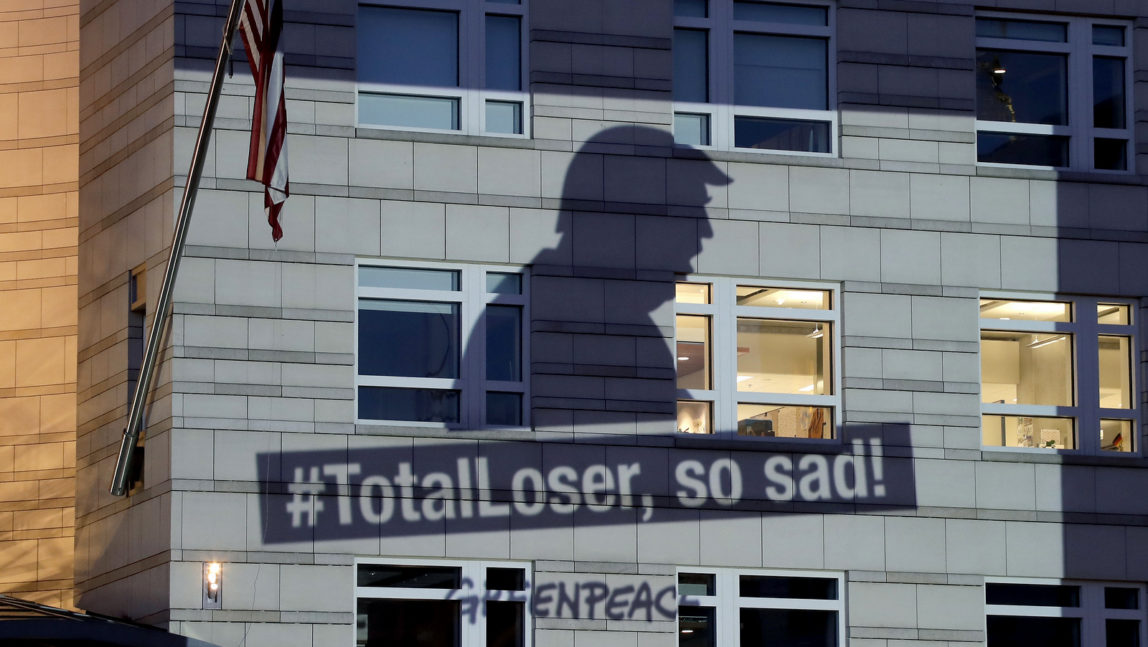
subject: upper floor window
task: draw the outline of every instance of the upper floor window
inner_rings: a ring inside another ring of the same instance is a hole
[[[750,281],[703,277],[676,284],[677,429],[680,433],[819,439],[835,437],[835,412],[840,404],[836,341],[838,316],[835,303],[836,292],[828,286],[759,284]]]
[[[527,424],[526,336],[528,275],[512,268],[471,265],[431,265],[390,261],[380,264],[360,262],[357,268],[356,398],[358,420],[471,428],[486,426],[519,427]]]
[[[1131,77],[1131,38],[1127,22],[1067,17],[1054,20],[1034,20],[985,13],[976,19],[977,157],[979,163],[1026,165],[1087,170],[1128,171],[1132,164],[1132,108],[1129,84]]]
[[[526,22],[525,0],[397,0],[385,4],[359,4],[357,23],[357,124],[412,130],[519,136],[527,134],[526,72],[523,35]]]
[[[1132,305],[1112,300],[1081,298],[1047,301],[984,298],[980,299],[982,432],[984,446],[1101,452],[1138,453],[1133,365],[1135,332]]]
[[[834,154],[838,122],[834,95],[835,59],[833,47],[834,13],[831,5],[764,2],[753,0],[675,0],[673,58],[674,135],[678,144],[723,149],[759,149],[803,153]]]

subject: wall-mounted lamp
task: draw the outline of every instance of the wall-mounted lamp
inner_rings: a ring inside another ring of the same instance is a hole
[[[204,609],[222,609],[222,564],[218,562],[205,562],[203,572],[203,596],[202,605]]]

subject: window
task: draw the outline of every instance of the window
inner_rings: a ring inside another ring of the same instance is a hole
[[[842,575],[800,571],[747,571],[728,569],[692,569],[678,572],[678,647],[713,647],[717,645],[801,645],[805,647],[833,647],[844,643],[844,604],[842,594],[844,583]]]
[[[837,327],[836,292],[830,286],[759,284],[728,279],[701,277],[680,282],[676,285],[677,429],[681,433],[787,438],[827,439],[836,437],[834,415],[840,403],[835,339]]]
[[[358,124],[414,130],[523,136],[527,134],[526,71],[523,34],[526,22],[526,4],[521,0],[401,0],[383,5],[359,4],[357,23]]]
[[[984,446],[1079,451],[1091,453],[1138,453],[1133,365],[1134,345],[1133,309],[1129,303],[1092,298],[1079,298],[1050,301],[986,298],[980,299],[982,432]]]
[[[360,647],[390,647],[400,645],[448,645],[460,647],[531,647],[530,609],[526,596],[531,587],[529,567],[519,562],[465,562],[362,560],[356,563],[356,644]]]
[[[724,149],[759,149],[800,153],[831,154],[837,137],[837,119],[834,92],[836,67],[832,41],[834,14],[831,5],[761,2],[754,0],[675,0],[673,59],[674,136],[677,144]]]
[[[377,263],[360,261],[357,267],[357,417],[360,422],[388,421],[465,428],[488,426],[517,427],[527,425],[528,390],[525,375],[527,344],[523,322],[529,321],[527,312],[528,276],[521,269],[472,265],[433,265],[393,262]]]
[[[1014,645],[1040,645],[1050,647],[1136,647],[1147,644],[1143,620],[1144,588],[1142,584],[1083,582],[1062,582],[1055,580],[1009,580],[985,583],[987,647],[1004,647]]]
[[[1080,18],[1030,20],[995,14],[983,14],[976,19],[977,55],[977,158],[980,163],[1121,171],[1131,169],[1132,106],[1128,83],[1131,78],[1131,42],[1128,23]]]

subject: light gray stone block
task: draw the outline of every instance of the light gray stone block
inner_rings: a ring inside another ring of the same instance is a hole
[[[1001,288],[1001,260],[1000,237],[991,235],[942,232],[940,236],[941,252],[941,281],[946,285],[965,286],[983,288]]]
[[[477,193],[478,185],[477,147],[424,143],[415,143],[413,153],[413,173],[414,189],[419,190],[461,193]]]
[[[824,519],[826,536],[835,538],[848,537],[850,541],[829,541],[825,543],[825,568],[844,570],[868,570],[881,571],[885,570],[885,544],[884,521],[881,517],[858,515],[826,515]]]
[[[702,273],[753,276],[758,275],[759,242],[757,222],[710,220],[708,224],[713,233],[710,239],[701,241],[701,250],[697,260],[697,270]]]
[[[970,220],[969,190],[969,181],[967,177],[913,173],[910,177],[911,218],[915,219],[966,222]]]
[[[851,626],[868,627],[912,628],[917,627],[917,614],[916,585],[878,582],[850,582],[848,586],[847,600],[849,616]]]
[[[917,284],[935,285],[941,282],[940,233],[934,232],[883,229],[880,233],[881,273],[881,281],[888,283]]]
[[[909,218],[909,175],[905,173],[851,170],[849,191],[850,215],[888,218]]]
[[[383,200],[381,204],[381,239],[380,254],[390,256],[441,259],[445,257],[445,205],[436,203],[406,202]]]
[[[494,262],[509,262],[509,210],[505,207],[495,207],[447,204],[446,209],[446,254],[448,258],[463,260]]]
[[[384,188],[413,189],[413,144],[409,142],[365,139],[349,139],[349,181],[351,185]]]
[[[771,211],[789,211],[789,167],[744,163],[729,163],[727,172],[731,180],[728,190],[728,207],[736,209]]]
[[[478,192],[485,194],[520,196],[536,196],[540,195],[541,177],[540,152],[531,150],[505,149],[484,147],[478,149]]]
[[[970,180],[971,205],[972,221],[977,222],[1023,225],[1029,224],[1029,188],[1027,180],[995,178],[975,177]]]
[[[845,292],[843,311],[849,314],[843,318],[845,336],[880,337],[889,337],[903,339],[912,338],[912,320],[911,297],[903,295],[896,295],[850,292]]]
[[[792,166],[789,175],[790,210],[796,212],[826,214],[849,214],[849,171],[842,169],[835,169]]]
[[[1033,464],[993,462],[983,462],[976,465],[976,490],[978,507],[993,509],[1030,510],[1035,509],[1035,479]]]
[[[881,254],[880,231],[875,229],[852,227],[823,226],[820,233],[821,251],[821,278],[839,280],[866,281],[881,281]]]
[[[380,252],[380,201],[360,199],[316,197],[316,215],[323,225],[315,230],[315,248],[317,252],[325,252],[377,256]]]
[[[984,597],[983,588],[976,586],[959,586],[917,585],[917,620],[919,629],[928,629],[978,631],[983,630],[985,621],[984,614]]]

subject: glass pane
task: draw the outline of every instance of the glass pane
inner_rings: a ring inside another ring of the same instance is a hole
[[[710,134],[710,116],[706,114],[674,113],[674,140],[676,144],[687,146],[707,146],[711,145]]]
[[[1123,27],[1103,25],[1094,25],[1092,29],[1092,41],[1094,45],[1119,46],[1123,46],[1125,42],[1124,31]]]
[[[675,28],[674,32],[673,51],[673,97],[674,101],[705,102],[709,101],[708,88],[708,32],[703,30]]]
[[[497,601],[486,601],[486,638],[485,647],[523,647],[525,643],[525,606],[523,602]]]
[[[739,595],[743,597],[784,598],[801,599],[834,600],[838,599],[838,583],[836,579],[816,578],[765,576],[752,576],[742,575],[739,579]]]
[[[738,435],[745,436],[824,439],[833,437],[832,409],[825,407],[789,406],[749,403],[739,403],[737,407],[738,425]]]
[[[1080,587],[1075,585],[1039,585],[995,583],[986,583],[986,603],[992,605],[1011,605],[1034,606],[1063,607],[1080,607]]]
[[[1097,309],[1097,321],[1101,324],[1126,325],[1130,324],[1130,309],[1128,305],[1120,304],[1098,304]]]
[[[707,0],[674,0],[674,15],[684,17],[707,17]]]
[[[736,304],[740,306],[753,306],[780,307],[802,309],[830,309],[830,292],[819,290],[808,290],[789,288],[774,288],[754,286],[740,286],[736,286]]]
[[[522,293],[522,275],[515,273],[488,272],[486,275],[486,289],[487,293],[496,294],[510,294],[517,295]]]
[[[439,302],[359,299],[358,352],[359,374],[404,377],[459,378],[459,304]]]
[[[1056,322],[1068,322],[1072,321],[1070,304],[1061,302],[1024,301],[989,299],[981,299],[979,303],[980,318],[985,319],[1016,320],[1022,320]]]
[[[737,318],[737,390],[745,392],[821,395],[832,393],[830,365],[830,325],[822,322]]]
[[[677,431],[681,433],[704,434],[713,433],[711,410],[711,403],[702,401],[692,401],[678,400],[677,405]]]
[[[1133,432],[1133,422],[1129,420],[1103,419],[1100,422],[1100,445],[1102,450],[1126,453],[1136,452],[1135,443],[1135,436]]]
[[[1139,588],[1113,587],[1105,587],[1105,608],[1112,609],[1139,609]]]
[[[1094,142],[1094,167],[1099,170],[1127,170],[1127,144],[1126,140],[1097,138]]]
[[[715,609],[706,607],[684,606],[679,606],[678,613],[678,647],[716,647]]]
[[[359,119],[361,123],[396,127],[459,130],[459,102],[458,98],[387,94],[359,93]]]
[[[1060,136],[1028,135],[977,131],[977,161],[984,163],[1016,164],[1057,167],[1068,167],[1068,138]]]
[[[521,91],[521,71],[520,18],[515,16],[487,15],[485,40],[486,50],[486,88],[492,90]]]
[[[1139,647],[1140,643],[1140,624],[1138,620],[1111,619],[1105,619],[1106,638],[1105,647]]]
[[[698,573],[678,573],[678,592],[679,596],[710,596],[715,595],[715,576],[712,574]]]
[[[981,331],[982,403],[1072,406],[1073,400],[1072,337],[1068,334],[990,331]]]
[[[735,116],[735,147],[771,150],[784,150],[826,153],[830,152],[830,122],[794,120]]]
[[[443,270],[365,266],[359,266],[359,286],[366,287],[458,291],[460,274],[455,270]]]
[[[838,643],[838,615],[836,611],[793,610],[779,609],[753,609],[741,608],[740,613],[740,645],[745,646],[754,645],[771,646],[799,645],[803,647],[835,647]]]
[[[1101,408],[1131,408],[1131,368],[1130,337],[1100,335],[1099,340],[1100,404]]]
[[[1093,58],[1093,110],[1094,126],[1104,128],[1126,128],[1125,99],[1125,59],[1121,58],[1097,56]]]
[[[486,361],[487,367],[486,374],[487,380],[520,381],[522,377],[521,336],[521,308],[516,306],[488,305],[486,309]]]
[[[522,425],[522,393],[488,392],[486,396],[486,425],[511,426],[517,427]]]
[[[1067,125],[1067,81],[1066,74],[1067,56],[1060,54],[1022,52],[1003,50],[980,49],[977,53],[977,118],[982,120],[1060,125]]]
[[[486,586],[487,590],[520,591],[525,590],[525,571],[521,568],[486,568]]]
[[[988,18],[978,18],[976,22],[976,33],[977,37],[1005,38],[1051,42],[1065,42],[1067,38],[1067,26],[1063,23],[1042,22]]]
[[[1077,618],[1060,618],[1004,616],[987,616],[987,647],[1015,647],[1021,645],[1038,645],[1042,647],[1081,647],[1081,620]]]
[[[734,98],[736,105],[824,110],[828,108],[827,71],[827,43],[826,39],[744,33],[734,33]]]
[[[1073,419],[1067,418],[982,415],[982,444],[991,447],[1013,447],[1055,449],[1076,449]]]
[[[684,283],[680,282],[676,284],[675,302],[680,303],[705,304],[710,304],[710,285],[698,283]]]
[[[708,316],[692,315],[676,315],[677,389],[711,389],[711,356],[710,322]]]
[[[824,7],[750,2],[734,2],[734,19],[789,24],[824,26],[828,24],[828,9]]]
[[[523,134],[522,105],[518,102],[508,102],[487,100],[486,105],[486,132],[500,134]]]
[[[457,567],[413,566],[381,564],[359,564],[357,571],[356,586],[369,587],[449,589],[458,589],[461,585],[461,569]]]
[[[458,88],[458,13],[447,11],[360,6],[356,25],[358,46],[357,73],[359,82]]]
[[[396,645],[424,645],[438,647],[459,647],[461,638],[460,623],[460,602],[456,600],[361,599],[357,601],[357,630],[356,645],[363,647],[390,647]]]
[[[358,417],[362,419],[434,422],[450,423],[459,422],[459,391],[444,390],[371,387],[360,386],[358,392],[359,400]]]
[[[520,0],[485,0],[488,2],[494,3],[509,4],[521,4]]]

